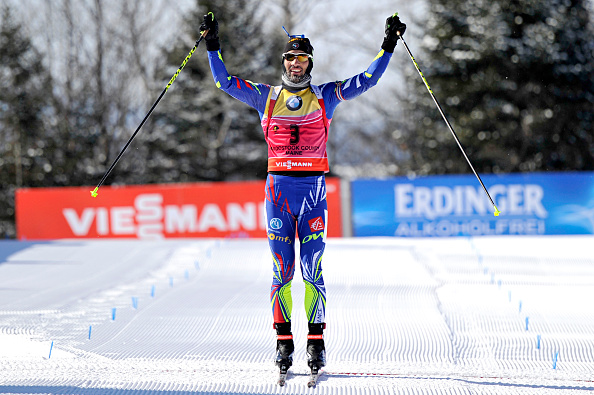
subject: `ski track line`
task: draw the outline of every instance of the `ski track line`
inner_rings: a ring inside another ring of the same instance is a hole
[[[315,389],[306,389],[305,338],[307,326],[303,311],[304,288],[298,268],[293,283],[293,330],[296,345],[295,360],[285,388],[277,387],[273,360],[275,339],[268,297],[272,272],[266,240],[140,241],[59,242],[27,248],[10,257],[11,265],[0,265],[0,296],[7,296],[12,303],[0,306],[0,341],[18,336],[26,355],[12,349],[2,366],[0,393],[155,394],[207,393],[258,394],[502,394],[585,393],[594,391],[594,384],[586,378],[594,377],[594,317],[580,302],[594,298],[594,262],[585,252],[590,238],[494,238],[408,239],[329,239],[323,265],[328,297],[326,341],[329,362]],[[37,290],[50,286],[40,295],[18,302],[16,291],[7,286],[22,270],[28,274],[20,286]],[[65,290],[54,284],[56,274],[43,277],[50,270],[66,277]],[[29,267],[43,258],[47,261],[37,276]],[[147,298],[150,285],[158,284],[156,298]],[[130,297],[141,295],[137,311],[131,307]],[[57,339],[53,356],[48,360],[49,342]],[[93,325],[93,339],[84,339],[90,321]],[[559,352],[557,369],[552,370],[552,354]],[[118,308],[115,322],[109,317],[110,307]],[[54,263],[67,257],[71,263],[62,266]],[[569,245],[573,249],[566,255],[559,253]],[[536,334],[541,334],[540,349],[536,345]],[[89,281],[77,284],[82,275]]]
[[[224,303],[217,297],[213,298],[203,295],[196,298],[208,302],[207,309],[219,312],[219,317],[212,322],[207,324],[192,316],[188,316],[184,306],[179,303],[175,303],[176,299],[192,304],[196,302],[189,299],[193,291],[188,287],[195,285],[190,281],[171,289],[164,295],[155,301],[144,311],[144,315],[161,316],[163,328],[160,332],[172,342],[166,353],[162,352],[156,356],[166,358],[179,357],[192,352],[187,347],[196,348],[201,347],[198,343],[208,341],[210,334],[204,334],[191,345],[187,343],[181,343],[174,345],[174,341],[181,339],[192,339],[191,331],[203,332],[207,327],[210,331],[218,329],[216,322],[224,312],[224,306],[232,304],[242,293],[231,294],[232,298]],[[142,323],[143,316],[136,316],[134,322],[130,322],[129,325],[134,325],[139,337],[147,337],[147,332],[154,331],[155,323]],[[209,269],[203,268],[199,278],[203,281],[208,281]],[[116,348],[115,352],[121,353],[114,341],[112,346]],[[217,349],[212,352],[218,354],[226,351]],[[172,325],[166,321],[172,320],[176,323]],[[222,323],[226,327],[230,325]],[[105,348],[110,344],[104,344]],[[131,357],[127,353],[125,357]]]

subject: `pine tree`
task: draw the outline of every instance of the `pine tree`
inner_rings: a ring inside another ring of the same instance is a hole
[[[170,90],[167,99],[162,102],[155,112],[153,127],[143,137],[143,145],[147,152],[146,173],[150,174],[148,182],[182,182],[206,180],[210,181],[261,178],[265,177],[267,152],[257,112],[246,105],[230,97],[215,87],[208,62],[205,45],[201,44]],[[280,68],[283,34],[272,36],[264,31],[264,16],[259,14],[259,3],[247,0],[230,0],[225,1],[200,1],[187,20],[187,38],[166,52],[168,67],[164,75],[172,75],[191,48],[190,42],[199,36],[199,27],[205,14],[212,10],[219,23],[219,34],[222,54],[230,74],[257,82],[280,84],[281,73]]]
[[[16,188],[25,187],[46,186],[51,184],[52,165],[46,154],[53,148],[53,142],[46,137],[47,121],[52,112],[51,103],[51,80],[43,65],[42,58],[32,45],[30,38],[26,36],[21,25],[16,22],[9,7],[5,6],[0,12],[0,182],[0,237],[11,237],[15,236],[14,221],[15,208],[14,203],[14,195]]]
[[[594,147],[593,143],[594,117],[592,110],[594,103],[594,34],[586,0],[553,0],[544,2],[536,0],[436,0],[431,2],[423,44],[424,54],[415,56],[478,172],[505,172],[559,170],[594,170]],[[413,161],[410,168],[420,173],[466,172],[470,171],[418,76],[409,68],[409,87],[412,92],[409,108],[411,135],[398,134],[398,139],[409,148]]]

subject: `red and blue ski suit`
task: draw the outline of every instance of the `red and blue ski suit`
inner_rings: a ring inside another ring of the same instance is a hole
[[[268,174],[265,194],[267,234],[273,260],[273,278],[270,297],[275,323],[291,322],[292,306],[291,285],[295,269],[295,236],[299,235],[300,249],[300,263],[305,289],[305,310],[309,323],[325,323],[326,291],[322,274],[321,261],[325,246],[328,223],[325,176],[329,169],[326,148],[329,127],[336,107],[341,101],[353,99],[375,85],[386,69],[392,54],[381,50],[366,71],[345,80],[310,86],[298,91],[289,91],[280,87],[251,82],[228,74],[220,51],[208,51],[210,67],[217,87],[257,110],[259,114],[268,148]]]

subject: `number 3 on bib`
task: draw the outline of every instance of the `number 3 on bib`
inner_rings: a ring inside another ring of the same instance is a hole
[[[295,124],[291,124],[290,127],[291,133],[290,144],[294,145],[299,143],[299,126]]]

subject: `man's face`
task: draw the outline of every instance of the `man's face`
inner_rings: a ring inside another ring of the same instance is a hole
[[[291,61],[288,60],[286,54],[306,55],[303,51],[297,50],[292,50],[286,53],[283,61],[286,72],[290,79],[293,80],[293,79],[298,80],[305,75],[305,73],[309,65],[310,61],[308,57],[302,61],[299,60],[299,56],[295,56]]]

